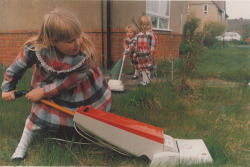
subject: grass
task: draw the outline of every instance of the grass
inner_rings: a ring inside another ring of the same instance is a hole
[[[250,60],[249,62],[250,56],[250,46],[248,47],[224,47],[226,48],[219,47],[211,49],[208,49],[205,55],[198,58],[198,60],[196,63],[196,67],[192,76],[194,78],[209,79],[209,78],[225,80],[225,81],[240,82],[246,83],[250,82]],[[171,78],[171,66],[170,62],[165,60],[160,62],[157,70],[158,76],[164,77],[168,79]],[[174,78],[178,78],[180,74],[180,59],[175,59],[174,64]]]
[[[208,50],[207,54],[199,60],[199,65],[196,72],[196,77],[204,79],[213,78],[239,83],[235,86],[221,84],[212,87],[206,82],[196,82],[191,79],[189,85],[193,85],[193,91],[188,91],[182,95],[178,94],[178,81],[165,81],[154,83],[146,87],[139,87],[134,91],[128,91],[123,94],[119,93],[113,95],[112,109],[111,112],[140,121],[163,128],[164,133],[176,138],[191,139],[203,139],[211,154],[214,160],[214,165],[196,165],[199,166],[248,166],[249,162],[249,142],[248,138],[249,134],[248,128],[249,124],[250,94],[249,86],[246,85],[249,75],[249,65],[249,49],[228,48],[222,50],[218,49]],[[55,132],[46,131],[37,134],[28,150],[28,157],[23,161],[17,162],[13,162],[9,159],[16,147],[21,136],[25,120],[29,114],[31,104],[23,98],[20,98],[15,101],[10,103],[0,101],[0,146],[1,150],[0,155],[0,166],[78,166],[82,165],[91,166],[147,166],[149,161],[144,158],[129,157],[123,156],[113,151],[93,145],[81,145],[46,139],[56,137],[66,139],[70,141],[85,141],[77,134],[65,131]],[[30,81],[31,71],[28,71],[20,82],[18,89],[28,89]],[[0,77],[2,78],[5,68],[1,67]],[[230,69],[231,75],[227,74]]]
[[[202,56],[198,63],[197,68],[197,76],[203,78],[210,78],[210,77],[222,79],[228,81],[246,82],[250,82],[250,60],[249,62],[250,56],[250,48],[229,47],[224,49],[220,48],[208,50],[207,54],[204,56]]]

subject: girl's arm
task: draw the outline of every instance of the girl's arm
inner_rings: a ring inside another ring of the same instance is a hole
[[[41,99],[45,97],[44,95],[43,88],[37,88],[30,91],[30,92],[25,95],[26,99],[33,102],[39,101]]]
[[[36,63],[36,59],[35,52],[28,50],[30,49],[25,48],[16,58],[6,71],[4,75],[3,82],[1,87],[3,94],[2,92],[2,96],[3,100],[7,101],[11,101],[15,99],[14,96],[15,89],[18,82],[21,78],[24,73],[28,68],[32,67],[32,65]]]
[[[27,100],[34,102],[38,101],[43,98],[45,97],[50,98],[53,96],[57,95],[74,87],[80,83],[85,76],[86,78],[86,65],[85,65],[81,67],[76,71],[71,73],[63,79],[59,79],[52,83],[41,88],[37,88],[32,90],[24,96],[28,99]]]
[[[15,90],[8,92],[2,92],[2,100],[7,101],[11,101],[15,100],[15,95],[14,94]]]
[[[125,55],[127,55],[127,54],[132,52],[136,46],[137,42],[136,38],[133,38],[129,45],[128,46],[128,47],[125,51]]]
[[[126,38],[124,38],[123,45],[124,49],[126,50],[128,48],[128,44]]]
[[[157,38],[155,34],[153,32],[149,31],[147,34],[148,40],[150,47],[151,57],[155,57],[154,56],[156,52]]]

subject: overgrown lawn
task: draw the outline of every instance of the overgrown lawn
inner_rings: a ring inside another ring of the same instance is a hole
[[[199,60],[194,78],[204,79],[204,82],[197,82],[193,79],[189,80],[190,89],[180,94],[178,91],[179,87],[179,83],[178,79],[163,81],[154,83],[146,87],[139,87],[134,91],[127,91],[124,93],[114,93],[111,112],[156,126],[163,128],[164,133],[176,138],[185,139],[203,139],[211,154],[214,160],[214,164],[205,166],[248,166],[249,162],[249,143],[248,138],[249,134],[248,125],[249,127],[250,93],[248,84],[249,80],[249,64],[250,62],[249,49],[227,48],[223,50],[218,49],[210,50]],[[20,98],[12,102],[4,102],[0,99],[0,166],[78,166],[82,165],[91,166],[139,166],[143,167],[148,165],[149,161],[145,158],[127,157],[106,149],[90,144],[81,145],[48,139],[49,138],[61,138],[70,141],[81,141],[87,143],[77,134],[64,131],[59,132],[45,131],[38,133],[28,149],[28,153],[25,160],[18,162],[11,161],[10,158],[16,147],[20,139],[24,126],[25,121],[30,112],[31,104],[24,98]],[[220,84],[214,86],[209,85],[205,80],[209,78],[214,78],[227,81],[238,82],[236,86]],[[18,85],[18,89],[29,89],[31,72],[32,71],[28,71]],[[6,69],[5,67],[0,67],[0,80],[2,84],[3,73]],[[160,76],[164,78],[170,74],[163,75],[168,70],[162,70]],[[164,69],[164,67],[160,66],[158,67]]]

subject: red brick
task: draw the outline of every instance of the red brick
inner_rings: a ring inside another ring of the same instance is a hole
[[[6,33],[1,32],[0,37],[0,59],[1,57],[0,63],[9,65],[14,59],[21,50],[25,41],[36,34],[37,34],[38,30],[16,30],[14,31],[10,31]],[[179,57],[179,44],[184,41],[184,37],[178,34],[174,34],[169,32],[156,32],[158,39],[158,44],[157,49],[156,56],[159,60],[169,57],[171,53],[175,57]],[[123,29],[116,29],[111,31],[111,58],[114,62],[118,61],[121,56],[123,52],[123,39],[125,38],[125,34]],[[99,29],[94,30],[85,30],[86,33],[93,41],[97,51],[97,58],[100,63],[102,60],[102,45],[104,46],[105,62],[106,64],[107,44],[107,34],[104,30],[103,38],[104,36],[104,45],[101,40],[102,35]]]

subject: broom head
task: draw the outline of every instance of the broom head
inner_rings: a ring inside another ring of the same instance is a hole
[[[110,77],[111,79],[118,80],[121,68],[122,64],[122,58],[119,59],[119,60],[111,70],[110,73]]]

